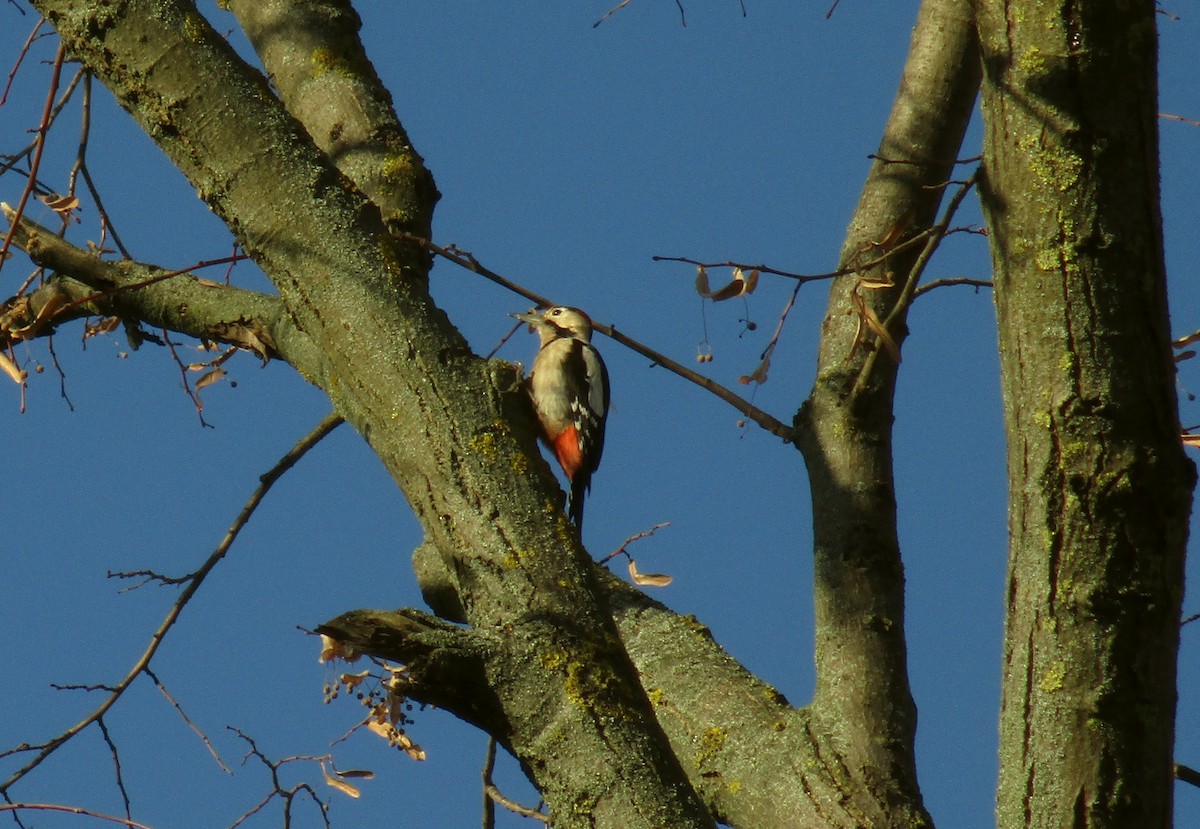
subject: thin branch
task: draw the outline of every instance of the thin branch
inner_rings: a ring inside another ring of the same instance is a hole
[[[1165,113],[1159,113],[1158,118],[1180,122],[1195,126],[1200,126],[1200,120],[1185,117],[1173,114]]]
[[[183,590],[156,631],[152,635],[148,647],[122,680],[112,690],[108,697],[91,713],[78,723],[47,742],[35,746],[25,745],[0,753],[0,757],[25,751],[37,751],[37,755],[0,785],[0,793],[5,793],[64,744],[105,715],[121,697],[139,675],[144,672],[168,633],[178,619],[183,609],[199,589],[207,577],[228,552],[234,541],[274,483],[314,446],[344,421],[339,415],[329,414],[268,471],[260,477],[260,483],[220,543]]]
[[[56,804],[11,802],[0,806],[0,812],[9,811],[15,812],[21,810],[55,812],[62,812],[71,814],[91,817],[97,819],[119,824],[134,829],[152,829],[152,827],[127,819],[101,813],[80,807],[74,807]]]
[[[621,333],[613,327],[594,321],[594,329],[666,369],[703,388],[731,405],[745,416],[767,431],[789,441],[793,440],[793,429],[722,385]],[[549,307],[554,304],[550,300],[523,287],[481,265],[473,255],[453,247],[444,247],[422,238],[406,234],[400,237],[410,242],[424,247],[438,255],[510,290],[542,307]]]
[[[919,286],[913,293],[913,299],[936,288],[958,285],[967,285],[979,288],[987,287],[988,288],[993,287],[993,282],[989,280],[959,277],[953,278],[946,278],[934,280]]]
[[[40,29],[46,22],[44,18],[39,18],[23,45],[13,65],[8,74],[6,83],[2,93],[0,93],[0,108],[6,103],[10,91],[15,80],[16,75],[20,68],[32,45],[38,38]]]
[[[496,755],[496,739],[489,734],[487,742],[487,747],[485,755],[485,762],[482,774],[483,795],[482,802],[482,829],[494,829],[495,823],[495,802],[487,791],[492,782],[492,776]]]
[[[926,241],[916,260],[909,270],[906,280],[896,301],[888,315],[882,321],[883,331],[891,331],[894,325],[908,310],[916,293],[917,285],[925,268],[947,233],[951,220],[978,179],[979,168],[962,184],[946,206],[941,220],[922,235],[927,236]],[[865,387],[881,349],[877,348],[870,352],[863,364],[850,395],[851,400],[856,399]]]
[[[596,562],[599,565],[603,565],[610,561],[617,556],[624,555],[628,556],[628,548],[634,543],[638,541],[652,536],[659,530],[671,525],[670,522],[662,522],[655,525],[648,530],[639,532],[634,535],[629,537],[615,550]]]
[[[228,775],[232,775],[232,771],[228,768],[205,733],[187,716],[182,707],[172,696],[153,671],[147,666],[143,671],[152,681],[167,700],[172,705],[188,727],[199,737],[221,769]]]
[[[496,752],[496,740],[489,736],[486,758],[482,776],[484,797],[484,808],[483,829],[491,829],[494,825],[494,808],[491,803],[498,804],[519,815],[536,820],[546,824],[550,824],[550,817],[543,812],[522,805],[504,796],[492,780],[492,775]]]
[[[228,829],[234,829],[260,811],[277,796],[284,799],[283,816],[283,824],[286,829],[290,826],[292,804],[298,794],[305,793],[316,803],[321,812],[326,828],[330,829],[328,814],[329,804],[320,798],[310,784],[302,782],[289,789],[284,789],[279,776],[279,768],[285,764],[300,760],[308,760],[320,763],[324,771],[324,762],[330,759],[328,755],[324,757],[296,756],[284,758],[278,761],[272,761],[258,748],[254,739],[236,727],[226,726],[250,746],[243,760],[243,765],[252,757],[258,759],[270,771],[272,791],[256,805],[241,815]]]
[[[62,66],[65,59],[65,48],[61,43],[58,48],[52,70],[49,90],[47,94],[43,114],[36,132],[33,155],[26,185],[23,189],[16,210],[16,215],[23,215],[24,211],[34,187],[46,142],[46,137],[50,127],[52,111],[60,80]],[[18,224],[14,222],[10,227],[0,247],[0,268],[9,249]]]
[[[80,140],[75,163],[72,169],[71,178],[70,194],[75,195],[75,173],[81,175],[88,191],[96,207],[100,224],[101,234],[99,246],[103,247],[105,236],[111,236],[113,242],[123,257],[128,260],[133,258],[123,243],[112,222],[89,171],[86,160],[86,154],[90,132],[92,74],[85,71],[82,90]]]
[[[840,276],[866,272],[877,266],[885,264],[893,255],[921,245],[935,232],[935,228],[928,228],[901,242],[892,245],[885,242],[873,243],[857,253],[854,263],[827,273],[805,274],[779,269],[762,264],[751,264],[732,261],[716,262],[708,262],[681,256],[652,256],[652,261],[679,262],[706,268],[739,268],[745,271],[757,270],[761,273],[797,280],[802,283],[818,281],[827,281]],[[883,252],[871,259],[859,262],[856,258],[871,247],[884,248]]]
[[[1181,764],[1175,764],[1174,769],[1175,777],[1182,782],[1188,783],[1194,786],[1200,787],[1200,772],[1188,766]]]
[[[105,742],[109,747],[113,763],[116,783],[123,800],[125,817],[131,819],[131,802],[124,781],[118,749],[109,732],[103,717],[97,719],[97,725]]]

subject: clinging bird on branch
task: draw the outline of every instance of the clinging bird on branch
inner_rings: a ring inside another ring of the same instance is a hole
[[[541,431],[541,438],[553,451],[569,482],[568,514],[581,531],[584,495],[589,489],[592,475],[599,465],[603,447],[610,394],[607,370],[597,350],[591,343],[592,323],[587,314],[576,308],[559,306],[512,316],[529,324],[530,330],[538,334],[541,343],[526,384]]]

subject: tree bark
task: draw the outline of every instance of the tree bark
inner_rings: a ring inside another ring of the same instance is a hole
[[[1149,0],[1119,4],[1049,4],[1020,0],[1006,4],[977,3],[984,68],[984,204],[992,245],[1008,450],[1010,545],[1004,660],[998,823],[1006,827],[1170,827],[1176,656],[1186,533],[1194,471],[1182,453],[1170,349],[1159,207],[1155,8]]]
[[[902,345],[917,249],[908,248],[874,268],[860,270],[834,280],[823,328],[816,382],[810,396],[797,415],[798,444],[809,470],[814,514],[817,689],[811,709],[815,732],[844,766],[867,826],[919,825],[929,821],[918,790],[914,753],[916,711],[908,684],[904,622],[904,575],[896,528],[896,498],[892,467],[893,396],[899,364],[880,336],[873,336],[853,299],[856,291],[877,320],[891,320],[887,333],[898,348]],[[844,269],[874,258],[931,227],[952,173],[978,90],[977,50],[970,2],[956,0],[927,0],[922,6],[901,84],[875,161],[847,233],[840,264]],[[861,288],[868,279],[881,287]]]
[[[890,420],[896,366],[859,350],[849,295],[861,278],[908,271],[916,255],[897,253],[884,267],[837,281],[833,290],[817,386],[801,417],[817,512],[818,694],[812,707],[799,710],[728,657],[696,621],[674,613],[594,569],[554,504],[556,488],[509,389],[514,379],[507,366],[477,361],[424,292],[425,255],[388,237],[385,226],[416,233],[428,222],[436,192],[353,35],[357,22],[347,3],[232,3],[282,99],[230,52],[189,3],[128,3],[119,6],[40,0],[74,55],[89,65],[192,181],[279,287],[280,299],[226,294],[268,318],[282,356],[328,393],[336,408],[367,438],[401,485],[428,532],[417,558],[431,607],[472,627],[447,626],[414,613],[352,612],[329,622],[329,630],[368,650],[412,662],[414,696],[446,707],[496,736],[518,759],[549,802],[558,825],[694,826],[710,820],[693,795],[699,790],[710,813],[737,827],[927,825],[913,765],[914,712],[904,667],[902,584],[890,466]],[[909,237],[932,222],[976,93],[977,69],[970,16],[961,0],[928,0],[922,9],[896,105],[846,244],[843,265],[854,261],[903,221]],[[160,283],[164,298],[128,294],[122,310],[156,320],[172,291],[196,290],[194,280]],[[904,280],[869,297],[879,315],[893,313],[891,337],[903,342]],[[203,333],[203,321],[167,317],[158,323]],[[91,278],[100,286],[129,284],[112,271]],[[628,660],[633,658],[650,699],[638,685]]]
[[[33,4],[53,23],[71,56],[87,65],[183,172],[275,284],[291,324],[311,339],[326,357],[317,374],[305,375],[327,393],[337,411],[365,437],[398,482],[431,541],[462,581],[468,622],[493,636],[479,709],[497,713],[487,727],[515,754],[546,797],[558,826],[693,827],[712,823],[661,732],[595,583],[591,562],[557,504],[558,488],[536,447],[530,422],[516,400],[512,370],[477,359],[426,292],[424,252],[391,238],[378,211],[314,145],[307,133],[280,105],[262,75],[245,65],[189,2],[134,0],[122,3],[39,0]],[[412,165],[410,191],[433,199]]]

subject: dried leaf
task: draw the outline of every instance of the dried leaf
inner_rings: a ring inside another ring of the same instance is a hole
[[[366,724],[368,730],[390,741],[395,733],[395,729],[391,724],[384,721],[382,722],[376,719],[371,719]]]
[[[265,363],[278,352],[273,341],[268,332],[256,323],[242,319],[236,322],[215,324],[210,330],[212,336],[217,339],[243,349],[251,351]]]
[[[711,292],[706,269],[702,266],[697,266],[697,273],[695,281],[695,286],[698,294],[702,297],[707,298],[711,296]]]
[[[15,382],[19,384],[24,383],[27,377],[27,372],[18,368],[6,355],[0,352],[0,368]]]
[[[698,273],[697,280],[697,290],[702,297],[708,298],[715,302],[719,302],[752,292],[757,283],[758,271],[753,269],[748,277],[741,267],[735,267],[730,282],[715,291],[708,290],[707,275]]]
[[[340,676],[340,683],[345,686],[347,690],[353,689],[363,682],[370,674],[370,669],[354,674],[347,673]]]
[[[882,240],[876,243],[877,246],[883,248],[889,248],[899,241],[902,236],[912,223],[914,218],[913,212],[910,209],[899,217]]]
[[[103,334],[109,333],[117,328],[120,324],[120,318],[116,316],[110,316],[89,323],[85,326],[84,339]]]
[[[861,277],[857,287],[861,289],[876,290],[895,287],[894,274],[892,271],[886,271],[881,278],[873,278]]]
[[[901,358],[899,346],[891,336],[882,322],[871,308],[864,303],[862,307],[865,323],[871,331],[875,333],[897,363],[901,363]]]
[[[754,382],[761,385],[766,382],[770,365],[770,360],[773,349],[773,344],[764,353],[763,357],[760,363],[750,375],[745,375],[738,378],[739,384],[744,385]]]
[[[197,392],[214,383],[220,380],[226,376],[226,372],[222,369],[216,368],[201,376],[195,383],[194,388]]]
[[[72,210],[76,209],[79,205],[79,201],[77,197],[71,196],[63,196],[55,193],[51,193],[40,197],[40,200],[48,206],[53,211],[61,215],[69,215]]]
[[[27,298],[13,298],[5,303],[3,313],[0,317],[0,325],[13,341],[31,339],[37,337],[60,309],[69,304],[70,296],[55,281],[44,285]],[[26,320],[31,320],[26,324],[22,325]]]
[[[345,781],[332,776],[323,771],[324,780],[327,785],[344,793],[353,798],[358,798],[361,794],[358,788]]]
[[[746,279],[746,282],[743,294],[747,295],[753,293],[757,286],[760,275],[759,269],[752,269]]]
[[[664,587],[670,584],[674,580],[671,576],[663,574],[651,573],[640,573],[637,569],[635,561],[631,558],[629,562],[628,570],[631,578],[634,583],[642,586]]]
[[[852,355],[861,342],[865,341],[863,334],[864,327],[876,335],[898,364],[902,361],[899,347],[875,312],[870,308],[861,294],[855,289],[850,296],[859,320],[859,325],[851,351]]]
[[[348,662],[354,662],[362,655],[350,646],[325,634],[321,634],[322,647],[318,661],[322,663],[338,659]]]
[[[336,770],[336,774],[343,778],[373,779],[375,775],[374,771],[355,769],[351,769],[347,770]]]
[[[1197,352],[1193,350],[1188,350],[1176,354],[1174,358],[1176,362],[1180,362],[1185,360],[1190,359],[1196,356]]]

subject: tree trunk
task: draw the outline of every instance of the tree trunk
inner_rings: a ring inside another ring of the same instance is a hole
[[[556,504],[557,484],[536,448],[531,424],[520,408],[512,372],[477,358],[426,292],[424,251],[391,237],[380,212],[316,146],[296,114],[285,109],[261,74],[244,63],[189,1],[135,0],[119,4],[73,0],[35,0],[34,4],[56,27],[69,54],[88,66],[188,178],[278,288],[287,324],[306,335],[324,359],[304,374],[329,396],[336,410],[364,436],[403,490],[430,541],[461,580],[469,630],[456,648],[487,682],[476,684],[473,714],[514,753],[545,796],[558,826],[693,827],[713,824],[670,748],[620,641],[580,538]],[[390,172],[408,180],[397,203],[420,225],[436,194],[416,155],[399,148],[407,163]]]
[[[1193,471],[1181,449],[1169,340],[1158,189],[1155,7],[1153,2],[1049,4],[1025,0],[1004,5],[977,4],[984,66],[984,202],[993,254],[1008,451],[1011,542],[1005,639],[998,822],[1003,827],[1171,827],[1175,668],[1185,545]]]

